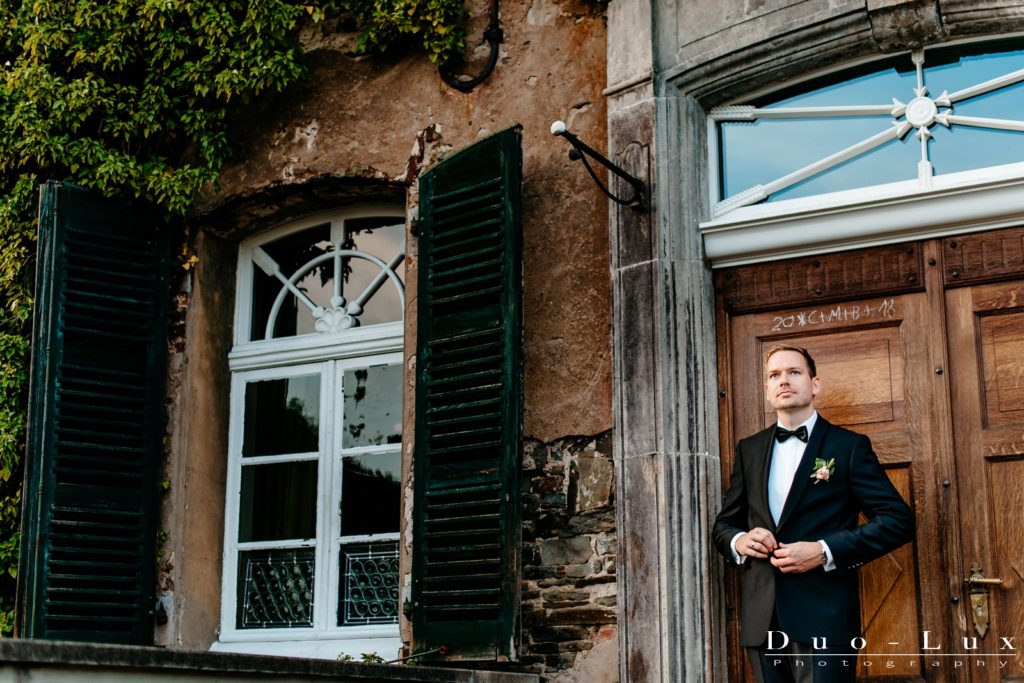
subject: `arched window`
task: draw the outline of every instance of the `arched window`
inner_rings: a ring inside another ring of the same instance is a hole
[[[933,236],[974,223],[973,229],[998,227],[1018,220],[1024,208],[1019,187],[1024,176],[1024,49],[1016,43],[962,45],[918,51],[850,68],[712,109],[708,112],[711,219],[701,224],[707,255],[714,265],[732,265],[768,257],[793,256],[833,248],[847,248]]]
[[[715,214],[762,201],[774,201],[913,179],[922,187],[931,187],[933,177],[1024,161],[1024,111],[1020,106],[1024,76],[1024,51],[974,53],[950,50],[933,52],[920,51],[806,86],[796,93],[791,90],[753,101],[750,105],[719,107],[711,111],[711,118],[718,122],[721,168],[719,177],[720,195]]]
[[[404,219],[400,208],[373,208],[317,216],[285,225],[244,242],[239,250],[234,347],[229,357],[232,373],[221,635],[216,649],[266,653],[327,657],[375,650],[386,657],[398,650],[398,553],[401,465]]]

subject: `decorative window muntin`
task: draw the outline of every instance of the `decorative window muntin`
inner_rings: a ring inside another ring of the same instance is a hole
[[[1024,161],[1024,120],[1021,104],[1024,89],[1024,51],[961,47],[954,49],[920,51],[803,84],[799,93],[791,90],[751,100],[749,104],[724,106],[711,110],[712,171],[714,176],[713,212],[716,218],[742,206],[904,181],[919,189],[930,188],[933,177]]]
[[[229,357],[232,369],[231,424],[229,445],[221,642],[359,639],[397,636],[397,570],[401,465],[401,414],[404,293],[402,283],[404,225],[400,210],[376,207],[301,220],[248,241],[240,247],[236,309],[236,344]],[[342,310],[351,324],[318,330],[314,325],[319,319],[276,274],[268,277],[255,261],[261,251],[271,256],[283,275],[328,312]],[[273,304],[266,282],[270,280],[292,300],[291,308],[279,306],[278,316],[286,316],[268,340],[263,337]],[[336,288],[334,272],[344,273]]]
[[[404,285],[401,266],[404,259],[404,217],[393,209],[382,208],[313,217],[246,242],[240,250],[239,285],[240,297],[236,322],[236,344],[340,333],[353,328],[400,322],[404,308]]]

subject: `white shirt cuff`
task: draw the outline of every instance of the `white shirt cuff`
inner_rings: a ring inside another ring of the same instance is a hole
[[[731,550],[733,555],[734,562],[739,565],[741,565],[746,561],[746,556],[740,555],[736,550],[736,545],[738,538],[742,536],[746,532],[740,532],[735,535],[732,539],[730,545]]]
[[[837,568],[833,557],[830,548],[824,540],[819,540],[819,542],[827,560],[824,566],[824,572],[832,571]]]

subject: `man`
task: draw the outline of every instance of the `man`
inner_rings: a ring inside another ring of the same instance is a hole
[[[714,543],[725,556],[742,567],[741,644],[746,648],[758,683],[854,681],[856,657],[850,641],[860,634],[860,611],[856,568],[901,546],[913,537],[913,515],[878,463],[868,438],[827,422],[815,411],[814,400],[821,387],[814,361],[805,348],[778,345],[768,350],[765,361],[767,402],[777,411],[778,423],[741,441],[737,447],[729,487],[713,530]],[[863,511],[869,522],[858,526],[858,514]]]

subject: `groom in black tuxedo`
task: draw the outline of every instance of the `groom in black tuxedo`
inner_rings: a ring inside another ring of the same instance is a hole
[[[713,538],[720,551],[734,563],[742,566],[741,643],[747,650],[758,683],[814,683],[853,681],[856,673],[856,654],[850,641],[861,634],[857,567],[901,546],[913,538],[913,515],[882,469],[867,437],[826,422],[815,410],[814,399],[821,387],[813,358],[803,347],[777,346],[768,350],[765,361],[767,401],[777,411],[778,423],[739,442],[723,507],[714,523]],[[869,522],[858,526],[858,514],[863,511]]]

